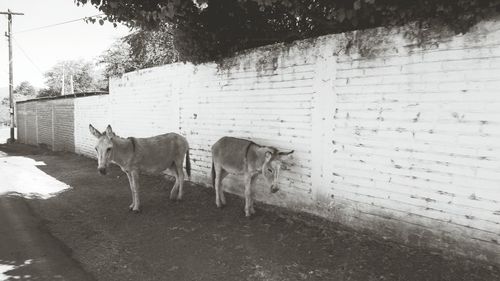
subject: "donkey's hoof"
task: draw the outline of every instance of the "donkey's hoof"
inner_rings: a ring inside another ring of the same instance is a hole
[[[131,211],[135,214],[138,214],[142,211],[139,209],[134,209]]]

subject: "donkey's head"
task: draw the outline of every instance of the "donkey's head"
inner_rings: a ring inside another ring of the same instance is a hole
[[[279,190],[278,183],[279,179],[279,175],[283,160],[284,160],[290,155],[294,152],[293,150],[289,152],[281,152],[274,148],[270,148],[265,154],[265,159],[264,163],[262,167],[262,173],[264,177],[266,183],[270,188],[270,192],[273,193],[277,192]]]
[[[97,153],[98,165],[98,170],[100,174],[105,175],[107,172],[107,168],[111,160],[111,157],[113,146],[112,138],[116,136],[115,135],[110,125],[108,125],[104,133],[101,133],[90,124],[89,125],[89,129],[92,135],[94,135],[98,140],[95,148]]]

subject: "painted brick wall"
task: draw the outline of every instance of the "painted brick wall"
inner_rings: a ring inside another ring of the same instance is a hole
[[[96,142],[94,136],[89,133],[89,124],[91,124],[100,131],[103,131],[109,122],[109,95],[100,95],[74,99],[74,128],[75,152],[89,157],[96,158],[95,146]]]
[[[95,139],[89,132],[88,125],[91,124],[102,132],[108,124],[112,125],[114,131],[121,136],[147,137],[172,131],[179,132],[179,92],[178,85],[184,85],[178,81],[183,81],[182,68],[187,66],[180,64],[163,66],[162,67],[142,70],[124,75],[122,79],[117,79],[110,81],[110,95],[88,97],[75,99],[75,151],[80,154],[95,158]]]
[[[339,53],[335,85],[335,113],[330,119],[334,145],[329,156],[332,161],[329,169],[330,185],[324,193],[332,198],[332,205],[343,212],[343,219],[351,224],[370,225],[374,228],[387,228],[389,234],[396,227],[406,241],[418,239],[437,244],[447,240],[458,239],[466,245],[461,251],[465,254],[473,252],[476,247],[491,250],[480,253],[498,261],[500,230],[500,157],[498,151],[500,140],[500,97],[497,92],[500,87],[500,35],[498,23],[482,23],[471,33],[446,40],[433,39],[427,48],[416,47],[402,37],[403,29],[384,36],[384,30],[374,30],[369,33],[353,33],[361,41],[376,37],[385,43],[379,45],[374,58],[359,56],[359,50]]]
[[[178,85],[182,85],[184,78],[182,74],[183,64],[177,64],[142,70],[125,75],[123,79],[113,80],[110,83],[110,115],[109,124],[113,124],[113,129],[120,135],[126,136],[131,135],[139,137],[144,137],[161,134],[170,131],[179,131],[178,96]]]
[[[264,145],[271,145],[283,150],[295,149],[294,160],[288,162],[280,180],[281,192],[271,196],[267,188],[256,188],[256,195],[259,200],[284,206],[299,205],[308,205],[312,203],[311,160],[311,141],[312,135],[311,126],[312,104],[314,92],[315,62],[314,49],[299,43],[292,47],[273,46],[248,52],[222,62],[225,67],[219,67],[215,64],[207,64],[194,67],[191,73],[187,89],[180,94],[180,122],[181,132],[189,140],[193,162],[193,170],[194,180],[206,183],[212,182],[209,178],[211,166],[211,145],[223,136],[233,136],[249,139]],[[226,189],[238,194],[244,193],[241,177],[229,176],[224,181]]]
[[[195,66],[188,64],[175,64],[129,73],[110,81],[110,95],[74,99],[74,133],[75,152],[94,157],[95,140],[88,131],[89,122],[102,131],[109,123],[119,135],[145,137],[171,131],[178,132],[187,137],[191,148],[193,181],[209,184],[210,147],[219,138],[226,135],[248,138],[260,143],[296,151],[282,175],[280,192],[270,196],[262,187],[257,187],[258,200],[316,214],[352,227],[372,230],[381,236],[399,239],[413,245],[436,247],[457,253],[500,263],[500,115],[497,111],[500,107],[500,21],[483,22],[466,35],[444,37],[427,34],[425,42],[412,41],[406,34],[415,28],[377,29],[326,36],[287,45],[275,45],[244,52],[219,64],[211,63]],[[241,182],[236,176],[225,180],[225,187],[241,195]],[[29,125],[30,116],[27,109],[17,117]],[[30,142],[29,130],[21,131],[21,136]]]

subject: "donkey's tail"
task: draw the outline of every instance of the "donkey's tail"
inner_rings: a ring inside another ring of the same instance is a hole
[[[189,178],[191,177],[191,166],[189,152],[189,147],[186,152],[185,160],[186,162],[186,168],[185,166],[186,172]]]
[[[212,160],[211,176],[213,186],[215,189],[215,181],[216,175],[213,161]]]

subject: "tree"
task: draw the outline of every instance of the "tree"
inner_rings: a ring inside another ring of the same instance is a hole
[[[189,60],[195,62],[215,59],[226,56],[235,51],[277,42],[284,42],[326,34],[373,27],[399,25],[414,21],[435,23],[429,27],[442,28],[443,24],[450,27],[457,32],[464,32],[479,20],[499,13],[500,0],[410,0],[406,1],[392,0],[211,0],[148,0],[75,0],[78,5],[90,3],[107,15],[98,21],[103,24],[104,20],[123,23],[146,30],[157,30],[164,25],[169,25],[173,31],[174,43],[179,53],[180,60]]]
[[[36,96],[36,90],[34,86],[32,85],[27,81],[22,81],[13,91],[15,96],[25,97],[30,98],[32,98]]]
[[[103,53],[99,59],[99,63],[104,64],[105,68],[104,72],[106,77],[118,76],[124,73],[138,69],[137,65],[136,65],[131,57],[130,45],[122,39],[118,39],[110,48]]]
[[[61,93],[54,89],[48,88],[42,88],[38,90],[37,96],[38,98],[45,97],[50,97],[59,96]]]
[[[64,82],[65,94],[69,94],[71,85],[71,76],[73,80],[74,93],[102,90],[104,86],[101,81],[102,80],[101,73],[99,73],[92,62],[81,60],[71,60],[67,61],[63,61],[59,62],[48,71],[44,73],[45,79],[46,79],[45,84],[47,88],[39,90],[38,97],[55,96],[61,95],[63,75],[64,75]]]
[[[28,81],[23,81],[18,85],[14,88],[13,93],[15,102],[35,98],[36,96],[36,91],[35,87],[31,85]],[[8,96],[1,99],[0,104],[0,125],[4,124],[8,124],[10,121],[10,102]]]
[[[158,31],[138,29],[126,36],[116,41],[100,58],[99,62],[105,65],[105,74],[107,77],[119,75],[131,71],[156,66],[172,63],[178,61],[178,54],[173,44],[173,36],[166,25]]]
[[[144,68],[162,65],[172,63],[178,61],[178,53],[175,48],[173,35],[170,26],[164,24],[159,26],[158,30],[149,30],[139,29],[124,37],[124,41],[130,46],[130,55],[133,61],[138,68]]]

